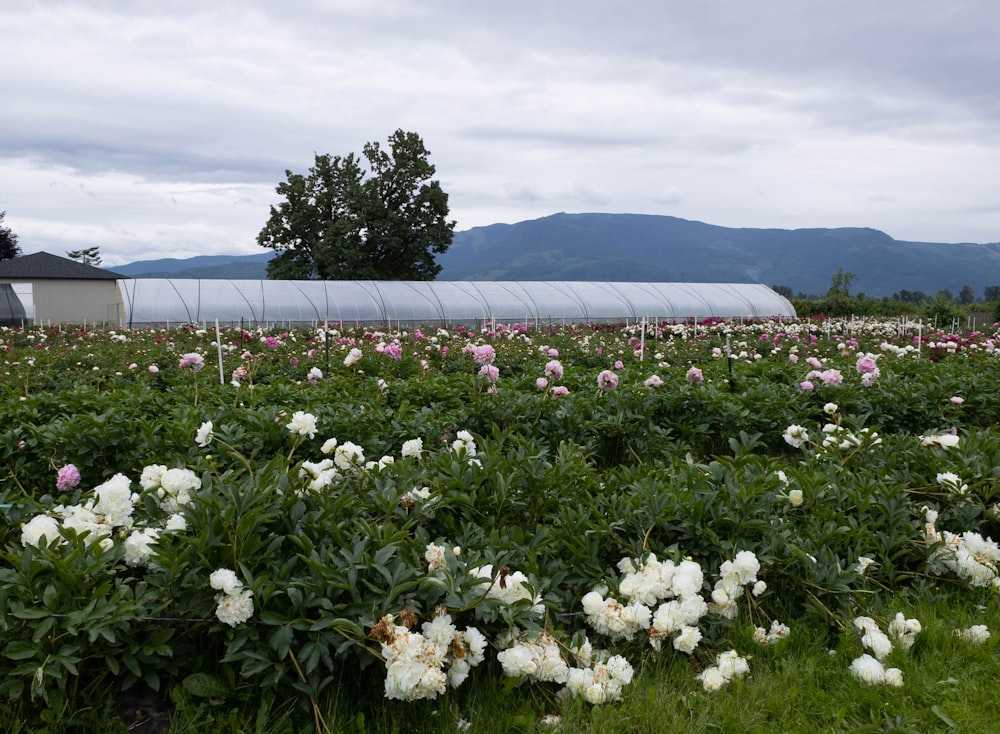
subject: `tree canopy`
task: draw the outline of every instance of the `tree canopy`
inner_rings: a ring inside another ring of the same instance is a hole
[[[5,260],[14,258],[22,254],[17,243],[18,239],[17,235],[13,233],[9,227],[3,226],[3,222],[6,212],[0,212],[0,260]]]
[[[279,251],[267,266],[269,279],[354,279],[431,280],[442,270],[433,257],[446,251],[452,242],[455,221],[448,221],[448,197],[434,177],[435,168],[428,160],[429,153],[418,134],[398,130],[388,138],[388,151],[375,142],[364,145],[362,159],[351,153],[344,157],[317,154],[307,176],[286,170],[286,180],[275,189],[285,200],[270,209],[270,218],[257,237],[258,245]]]
[[[98,246],[91,247],[67,252],[67,257],[86,265],[99,266],[102,261],[102,256],[100,255]]]

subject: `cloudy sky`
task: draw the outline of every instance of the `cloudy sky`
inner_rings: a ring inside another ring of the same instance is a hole
[[[306,174],[318,152],[344,156],[401,129],[421,134],[460,230],[566,212],[625,212],[670,215],[732,227],[874,227],[905,241],[1000,242],[1000,5],[994,0],[641,0],[616,6],[606,0],[543,0],[484,3],[455,0],[2,0],[0,66],[5,70],[0,109],[0,206],[24,253],[99,246],[106,266],[153,258],[265,252],[254,243],[287,170]]]

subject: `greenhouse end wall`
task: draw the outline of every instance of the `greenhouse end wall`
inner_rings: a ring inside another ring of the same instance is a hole
[[[347,325],[377,324],[432,325],[503,323],[549,324],[618,322],[642,320],[677,321],[714,318],[732,319],[795,318],[795,310],[789,301],[766,286],[757,284],[548,281],[340,281],[133,279],[118,281],[126,311],[127,326],[135,327],[153,324],[210,323],[260,325],[337,323]]]

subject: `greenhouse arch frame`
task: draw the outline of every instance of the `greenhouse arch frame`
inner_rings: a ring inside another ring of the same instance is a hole
[[[675,322],[716,318],[729,319],[795,318],[795,310],[789,301],[765,285],[738,283],[682,283],[558,281],[333,281],[166,279],[119,280],[129,328],[154,324],[215,322],[265,325],[282,323],[292,325],[324,323],[427,325],[502,323],[607,323],[646,319]]]

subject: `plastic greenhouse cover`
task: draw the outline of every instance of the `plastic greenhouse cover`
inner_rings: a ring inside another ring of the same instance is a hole
[[[306,324],[330,323],[357,324],[433,324],[601,322],[631,321],[645,318],[670,321],[712,318],[794,318],[796,312],[788,300],[762,284],[547,281],[338,281],[131,279],[119,281],[127,313],[127,325],[183,323]]]

